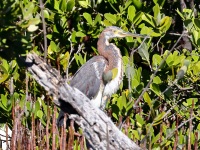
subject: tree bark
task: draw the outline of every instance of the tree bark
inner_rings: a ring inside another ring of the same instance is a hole
[[[105,149],[112,150],[142,150],[139,146],[132,141],[116,127],[109,117],[101,110],[95,107],[91,104],[89,99],[82,93],[77,89],[69,86],[59,74],[58,71],[45,63],[43,61],[40,57],[33,53],[29,53],[26,58],[26,62],[28,69],[28,71],[32,74],[34,79],[52,96],[53,96],[54,102],[58,107],[62,107],[65,112],[66,107],[70,107],[65,104],[69,104],[76,110],[77,114],[70,114],[69,118],[74,119],[75,122],[82,128],[84,136],[85,136],[89,143],[92,147],[92,149],[105,150]]]

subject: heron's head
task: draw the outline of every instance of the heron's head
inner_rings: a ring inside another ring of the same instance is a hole
[[[144,37],[143,35],[131,33],[129,32],[127,32],[118,27],[114,26],[110,26],[106,28],[105,28],[102,33],[103,33],[105,37],[107,40],[118,37],[119,38],[130,36],[135,37]]]

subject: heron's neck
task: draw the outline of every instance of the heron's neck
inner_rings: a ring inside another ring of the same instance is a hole
[[[105,71],[106,72],[113,69],[118,67],[120,61],[121,64],[121,62],[122,57],[119,49],[120,48],[117,48],[114,44],[110,43],[109,44],[109,40],[107,40],[103,34],[101,34],[98,41],[97,46],[98,51],[100,55],[104,56],[108,61],[108,65]]]

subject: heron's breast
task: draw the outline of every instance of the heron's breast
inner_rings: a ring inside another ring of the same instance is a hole
[[[114,68],[112,72],[112,79],[108,82],[107,83],[105,86],[105,87],[104,91],[103,96],[107,96],[107,95],[111,96],[113,94],[117,92],[117,90],[118,90],[123,78],[123,66],[121,58],[118,62],[116,69]]]

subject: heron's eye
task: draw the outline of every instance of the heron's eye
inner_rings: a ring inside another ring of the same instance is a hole
[[[115,29],[114,34],[117,34],[119,32],[116,30]]]

